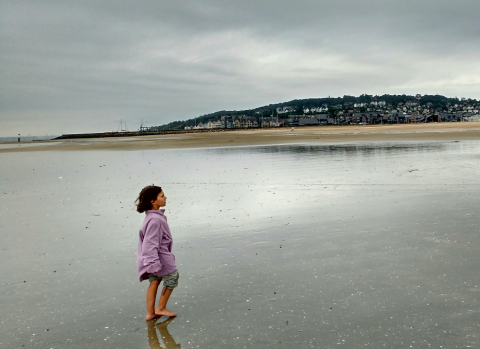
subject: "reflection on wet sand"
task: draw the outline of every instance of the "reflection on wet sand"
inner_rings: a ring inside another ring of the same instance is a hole
[[[174,320],[174,318],[169,318],[161,322],[157,322],[156,323],[157,319],[152,320],[147,322],[148,326],[148,339],[149,345],[151,349],[166,349],[181,348],[181,345],[175,341],[169,332],[167,327],[170,322]],[[159,332],[163,341],[164,347],[160,344],[159,339],[157,335],[157,328]]]
[[[0,314],[0,348],[57,348],[78,349],[97,347],[104,349],[181,347],[198,348],[381,348],[480,348],[480,276],[478,272],[480,184],[480,140],[451,142],[393,142],[362,144],[266,146],[213,149],[131,151],[0,153],[0,180]],[[133,200],[142,185],[159,182],[173,194],[166,211],[176,242],[174,249],[183,276],[172,305],[182,313],[172,324],[162,318],[148,325],[144,319],[146,285],[138,282],[133,257],[138,239],[137,231],[143,217],[134,211]],[[125,277],[108,277],[113,270],[123,272]]]

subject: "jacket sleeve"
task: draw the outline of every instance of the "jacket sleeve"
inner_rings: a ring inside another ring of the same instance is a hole
[[[163,232],[160,221],[156,219],[152,219],[147,225],[145,234],[142,246],[142,253],[143,265],[147,267],[147,272],[155,274],[161,270],[162,266],[159,256],[159,247]]]

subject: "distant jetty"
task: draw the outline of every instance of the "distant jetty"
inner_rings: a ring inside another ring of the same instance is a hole
[[[193,133],[216,132],[237,131],[242,129],[195,129],[193,130],[172,130],[150,131],[114,132],[93,133],[71,134],[64,134],[54,139],[54,140],[77,139],[96,138],[129,137],[149,136],[156,135],[174,134]]]

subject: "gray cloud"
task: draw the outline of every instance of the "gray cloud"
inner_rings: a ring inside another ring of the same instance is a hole
[[[480,2],[465,0],[455,2],[442,0],[430,1],[341,0],[333,1],[219,1],[85,1],[73,3],[46,0],[42,1],[3,1],[0,5],[0,136],[22,133],[43,134],[115,130],[121,117],[133,128],[138,128],[141,118],[150,126],[224,109],[244,109],[291,99],[366,93],[423,93],[435,93],[480,99],[480,26],[478,20]]]

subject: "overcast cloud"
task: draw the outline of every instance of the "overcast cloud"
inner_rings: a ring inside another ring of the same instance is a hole
[[[175,120],[183,120],[218,110],[239,110],[300,98],[369,94],[439,94],[480,99],[480,1],[476,0],[351,0],[319,1],[307,0],[285,1],[216,0],[174,1],[67,1],[45,0],[20,1],[4,0],[0,2],[0,136],[11,136],[19,133],[37,135],[117,130],[120,119],[126,120],[129,130],[139,129],[141,119],[148,126],[159,125]]]

